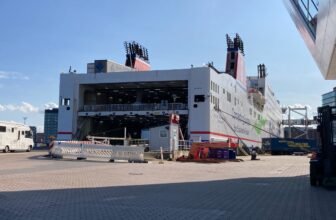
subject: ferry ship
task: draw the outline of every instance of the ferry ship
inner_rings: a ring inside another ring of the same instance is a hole
[[[211,141],[226,141],[239,142],[246,146],[260,146],[262,137],[283,137],[281,106],[267,80],[266,68],[264,64],[258,65],[258,73],[254,76],[246,76],[244,60],[245,58],[243,41],[237,33],[233,38],[227,35],[226,67],[224,71],[220,71],[210,63],[206,66],[183,69],[165,70],[151,70],[147,49],[135,42],[125,43],[126,53],[126,61],[124,65],[108,60],[97,60],[87,65],[87,73],[80,74],[71,71],[61,74],[60,81],[59,113],[58,128],[58,139],[66,140],[75,139],[83,139],[88,135],[117,137],[124,135],[124,128],[127,127],[127,136],[134,138],[143,138],[146,129],[167,124],[169,120],[169,115],[177,113],[180,117],[180,138],[196,142]],[[165,138],[160,132],[157,138]]]

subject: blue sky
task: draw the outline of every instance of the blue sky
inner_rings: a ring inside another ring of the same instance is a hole
[[[191,65],[201,66],[211,60],[218,69],[224,69],[226,46],[225,34],[239,33],[244,40],[247,70],[248,75],[255,75],[258,63],[265,63],[269,72],[268,79],[282,105],[293,105],[298,104],[311,106],[313,113],[321,103],[321,94],[328,92],[335,86],[335,82],[324,80],[283,4],[281,0],[272,1],[262,0],[247,1],[243,0],[230,1],[226,0],[147,0],[143,1],[127,0],[33,0],[29,1],[9,0],[0,0],[0,120],[23,122],[23,117],[27,117],[27,124],[43,127],[43,110],[58,104],[59,73],[68,71],[70,65],[79,72],[85,72],[87,63],[97,59],[111,59],[123,64],[125,56],[123,45],[124,40],[134,40],[148,47],[152,69],[166,69],[187,68]]]

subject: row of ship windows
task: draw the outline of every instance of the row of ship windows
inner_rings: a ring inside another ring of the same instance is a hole
[[[211,95],[211,100],[210,100],[212,104],[214,104],[216,108],[219,108],[219,98],[218,98],[215,96]],[[256,111],[253,111],[252,108],[249,108],[249,113],[251,117],[253,115],[254,118],[258,118],[259,121],[261,118],[260,114],[257,114]],[[227,96],[227,101],[230,102],[231,102],[231,95],[228,91]],[[235,102],[235,106],[238,105],[239,105],[239,99],[234,98]],[[241,106],[243,106],[243,104],[241,101]]]
[[[211,91],[213,91],[217,93],[219,93],[219,89],[220,89],[219,85],[215,83],[212,81],[211,82]]]
[[[210,84],[211,90],[212,91],[216,93],[219,94],[221,90],[219,85],[212,81],[211,82],[211,86]],[[222,93],[225,94],[226,92],[224,88],[222,88]],[[236,87],[235,88],[236,90]]]
[[[216,108],[219,108],[219,98],[216,97],[211,95],[211,103],[214,104]]]
[[[249,112],[252,117],[252,113],[253,113],[253,117],[256,118],[257,117],[259,121],[261,118],[260,114],[257,114],[254,110],[253,112],[251,108],[250,107]]]
[[[234,105],[236,106],[240,104],[241,104],[242,107],[243,105],[243,103],[238,100],[240,99],[234,98]],[[216,104],[216,100],[215,102],[216,99],[220,100],[218,98],[212,95],[211,96],[211,102],[212,104]],[[227,92],[227,101],[230,102],[232,101],[231,93]]]
[[[211,95],[211,103],[214,104],[219,103],[219,100],[220,99],[215,96]],[[230,102],[231,102],[231,93],[227,92],[227,101]],[[239,99],[238,101],[235,97],[235,106],[238,102],[239,105]],[[217,99],[218,101],[216,101]]]
[[[210,84],[211,90],[212,91],[219,93],[220,89],[219,85],[211,81],[211,86]],[[211,103],[215,105],[215,107],[219,108],[219,98],[215,97],[216,96],[211,95]],[[253,115],[254,118],[258,117],[259,121],[261,119],[260,114],[258,114],[250,108],[249,111],[251,116]],[[231,102],[232,98],[231,99],[231,94],[230,92],[226,92],[224,88],[222,90],[223,94],[227,93],[227,101],[230,102]],[[235,106],[240,104],[239,100],[240,99],[234,98],[234,102]],[[241,101],[241,106],[243,106],[243,104]],[[271,91],[271,92],[273,95],[275,94]]]

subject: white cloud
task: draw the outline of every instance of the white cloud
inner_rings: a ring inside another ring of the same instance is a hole
[[[17,111],[25,113],[39,113],[37,112],[44,114],[44,110],[47,109],[58,108],[58,106],[57,104],[53,102],[49,102],[43,105],[43,107],[37,107],[27,102],[22,101],[21,104],[18,105],[14,104],[0,104],[0,112],[5,111]]]
[[[0,105],[0,111],[19,111],[25,113],[35,113],[39,111],[39,109],[31,104],[27,102],[23,102],[19,105],[8,104],[6,105]]]
[[[289,107],[294,108],[303,108],[307,107],[307,109],[308,111],[312,109],[310,105],[300,104],[295,104],[293,105],[289,105]]]
[[[17,106],[11,105],[13,104],[7,104],[9,105],[5,105],[5,109],[11,111],[16,111],[18,109]]]
[[[29,80],[29,77],[21,73],[15,72],[1,71],[0,69],[0,79],[7,79],[22,80]]]
[[[40,110],[36,107],[35,107],[29,103],[25,102],[22,102],[21,106],[19,106],[19,111],[27,113],[32,112],[37,112]]]
[[[53,102],[49,102],[49,103],[44,104],[44,108],[47,109],[58,108],[58,105],[57,104]]]
[[[35,127],[37,128],[37,133],[43,133],[44,131],[44,126],[43,125],[39,125]]]
[[[56,103],[52,102],[48,102],[47,104],[46,102],[43,106],[43,107],[40,108],[39,111],[41,114],[44,114],[46,109],[49,109],[58,108],[58,105]]]

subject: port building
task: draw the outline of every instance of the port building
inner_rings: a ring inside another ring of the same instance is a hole
[[[304,40],[318,66],[322,74],[325,79],[336,79],[336,0],[283,0],[297,28]]]

